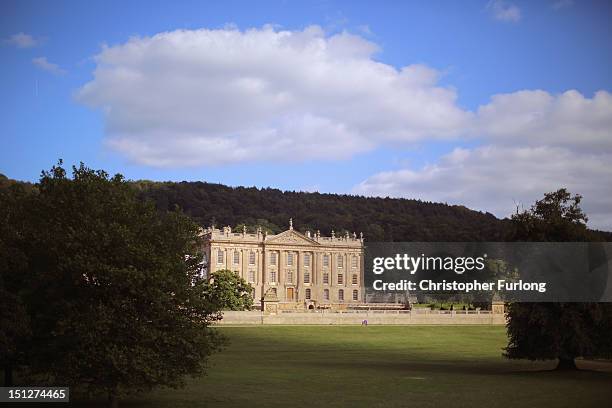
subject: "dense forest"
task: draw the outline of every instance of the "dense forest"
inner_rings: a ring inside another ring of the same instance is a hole
[[[342,194],[330,194],[284,191],[270,188],[234,187],[203,182],[167,182],[135,181],[131,183],[142,198],[152,200],[159,210],[180,209],[202,226],[215,225],[219,227],[228,225],[240,229],[244,224],[252,231],[257,225],[272,233],[277,233],[287,229],[289,218],[293,218],[296,230],[320,230],[322,235],[329,235],[333,229],[337,235],[347,232],[363,233],[367,241],[502,241],[508,238],[510,223],[506,220],[500,220],[492,214],[471,210],[463,206],[442,204],[410,199],[367,197]],[[612,240],[612,232],[593,232],[602,240]],[[6,186],[16,182],[0,174],[0,185]],[[35,184],[24,183],[29,189],[36,190]]]
[[[320,230],[322,235],[329,235],[333,229],[337,235],[347,232],[363,233],[367,241],[443,241],[504,240],[506,223],[491,214],[470,210],[464,207],[406,199],[376,198],[348,195],[281,191],[277,189],[235,187],[199,182],[156,182],[140,181],[135,183],[140,190],[142,197],[153,200],[160,209],[180,208],[203,226],[214,224],[218,227],[228,225],[235,227],[240,225],[261,226],[274,234],[287,228],[289,218],[293,218],[296,229],[303,231],[309,230],[313,231]]]

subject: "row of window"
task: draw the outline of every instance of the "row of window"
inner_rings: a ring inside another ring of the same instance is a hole
[[[330,294],[329,289],[323,289],[323,299],[329,302],[330,298]],[[359,300],[359,295],[358,290],[352,290],[352,300],[355,301]],[[344,301],[344,290],[339,288],[338,293],[338,301]],[[312,292],[309,288],[305,290],[305,298],[309,301],[312,297]],[[271,291],[274,296],[277,296],[277,288],[271,288]]]
[[[277,271],[272,269],[269,273],[269,282],[277,282]],[[290,270],[286,272],[286,277],[287,283],[294,283],[294,272]],[[311,283],[311,276],[310,272],[306,271],[303,274],[303,283]],[[356,285],[359,283],[359,279],[358,274],[352,274],[351,284]],[[337,284],[341,285],[344,284],[344,274],[337,274]],[[329,273],[323,273],[322,280],[324,284],[329,284]],[[249,271],[249,282],[255,282],[255,271]]]
[[[220,248],[217,252],[217,264],[224,264],[224,251]],[[287,266],[294,266],[294,252],[288,252],[286,262]],[[311,263],[311,255],[308,253],[304,253],[304,267],[310,267]],[[240,264],[240,251],[233,251],[233,264]],[[277,265],[277,252],[270,252],[270,265]],[[249,254],[249,265],[255,265],[256,261],[256,255],[254,251],[250,251]],[[337,260],[337,268],[344,268],[344,256],[339,253]],[[329,267],[330,256],[324,253],[322,261],[323,267]],[[352,268],[358,268],[358,256],[353,255],[351,260],[352,262]]]
[[[353,285],[357,285],[359,283],[359,279],[357,274],[353,274],[352,277],[351,282]],[[329,273],[325,272],[324,274],[323,272],[323,284],[329,284]],[[344,275],[342,274],[338,274],[337,277],[337,284],[344,284]],[[304,283],[308,283],[310,282],[306,282]]]
[[[330,294],[329,289],[324,289],[323,292],[323,299],[327,301],[331,300],[330,299]],[[339,288],[338,293],[338,300],[340,301],[344,301],[344,290]],[[353,290],[352,293],[352,300],[357,302],[358,298],[358,290]],[[311,300],[311,289],[306,289],[305,292],[305,296],[307,300]]]

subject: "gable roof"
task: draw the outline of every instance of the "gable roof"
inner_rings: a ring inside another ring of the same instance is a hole
[[[272,244],[274,243],[283,244],[308,245],[321,245],[320,243],[292,229],[289,229],[279,234],[272,236],[266,237],[265,243],[268,244],[268,243]]]

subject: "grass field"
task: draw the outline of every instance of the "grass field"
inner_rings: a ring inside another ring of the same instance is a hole
[[[612,363],[579,361],[579,366],[585,370],[577,372],[549,371],[555,366],[555,362],[537,363],[509,361],[502,358],[501,353],[506,341],[505,328],[497,326],[375,326],[364,327],[344,326],[293,326],[265,327],[227,327],[219,329],[232,341],[226,350],[213,357],[208,376],[191,381],[187,388],[179,390],[159,390],[149,394],[122,399],[121,406],[140,407],[415,407],[606,407],[612,400]]]

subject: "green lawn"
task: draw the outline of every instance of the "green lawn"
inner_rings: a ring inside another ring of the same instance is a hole
[[[180,390],[159,390],[152,393],[123,399],[120,406],[141,407],[381,407],[567,407],[606,407],[612,400],[612,363],[579,361],[580,372],[561,372],[549,371],[556,364],[507,361],[500,356],[505,342],[505,328],[497,326],[358,326],[291,326],[265,327],[227,327],[219,329],[232,341],[226,350],[213,357],[208,376],[190,382],[187,388]]]

